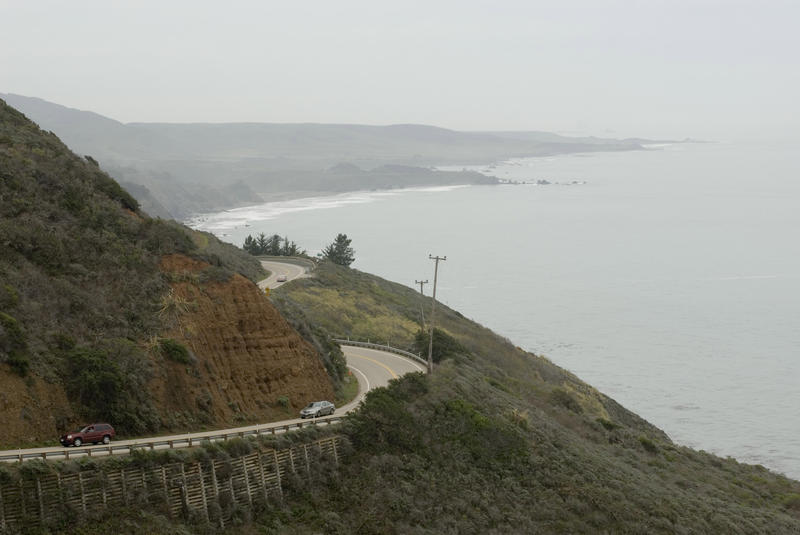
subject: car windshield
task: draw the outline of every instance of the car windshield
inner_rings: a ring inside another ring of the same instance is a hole
[[[317,402],[312,402],[308,404],[310,405],[305,406],[307,407],[305,408],[313,408],[319,405],[319,403]]]
[[[82,426],[73,432],[80,433],[88,431],[91,426],[85,425],[87,426]]]

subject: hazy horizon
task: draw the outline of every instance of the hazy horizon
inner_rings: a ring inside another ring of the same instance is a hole
[[[574,1],[555,5],[521,2],[455,2],[382,4],[358,1],[288,5],[247,1],[223,9],[206,2],[139,3],[128,5],[86,2],[79,6],[50,1],[31,4],[0,2],[0,91],[41,98],[64,106],[95,112],[122,122],[423,124],[464,131],[527,130],[610,137],[691,138],[795,137],[800,116],[796,95],[800,90],[798,59],[800,38],[794,30],[800,7],[792,2],[672,2]]]

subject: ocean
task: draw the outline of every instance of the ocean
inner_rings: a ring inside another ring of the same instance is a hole
[[[188,223],[240,246],[248,233],[284,234],[313,254],[332,241],[337,233],[347,233],[357,254],[354,267],[413,287],[414,280],[433,279],[433,263],[427,255],[448,256],[440,265],[437,298],[528,350],[544,355],[667,432],[676,442],[772,469],[800,480],[800,179],[800,164],[790,144],[691,143],[654,146],[642,151],[581,154],[511,160],[488,166],[464,166],[511,181],[542,183],[514,185],[449,187],[363,192],[269,203],[195,217]]]

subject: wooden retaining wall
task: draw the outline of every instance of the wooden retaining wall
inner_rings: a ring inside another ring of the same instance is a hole
[[[154,468],[129,468],[111,472],[96,470],[63,475],[50,473],[34,479],[27,478],[0,485],[0,533],[12,532],[21,526],[47,526],[63,520],[101,515],[111,508],[146,504],[170,517],[209,522],[224,527],[238,509],[267,505],[271,499],[280,499],[287,477],[309,477],[314,466],[327,462],[338,463],[341,438],[335,436],[281,450],[261,450],[233,459],[191,463],[176,463]]]

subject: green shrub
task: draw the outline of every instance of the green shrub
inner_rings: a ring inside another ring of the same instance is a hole
[[[603,426],[606,430],[611,431],[620,427],[619,425],[607,419],[600,417],[598,419],[597,417],[597,422]]]
[[[191,364],[194,360],[189,349],[179,342],[170,338],[164,338],[159,340],[159,346],[162,353],[165,357],[176,362],[184,364]]]
[[[78,346],[64,353],[65,366],[63,372],[63,381],[77,412],[90,419],[106,421],[116,426],[119,431],[136,433],[156,430],[160,422],[152,404],[152,400],[148,394],[147,385],[151,375],[147,359],[133,343],[127,340],[111,339],[97,346]]]
[[[285,409],[288,409],[289,405],[289,399],[286,395],[282,395],[277,398],[277,400],[278,404]]]
[[[466,353],[466,349],[453,337],[444,331],[434,327],[433,337],[432,358],[436,364],[445,358],[460,355]],[[430,330],[425,330],[419,329],[415,335],[414,342],[414,347],[415,351],[423,355],[427,355],[429,350],[430,338]]]
[[[18,293],[15,288],[7,284],[5,284],[0,290],[0,310],[6,310],[17,306],[19,299]]]
[[[791,493],[784,496],[782,500],[782,504],[786,509],[797,512],[800,512],[800,493]]]
[[[569,392],[565,388],[557,387],[550,392],[549,399],[550,403],[559,406],[561,406],[571,411],[579,414],[583,412],[583,408],[575,397]]]
[[[17,353],[15,353],[10,355],[6,361],[15,373],[22,377],[26,377],[30,365],[30,361],[29,356]]]
[[[30,363],[27,353],[27,344],[24,333],[21,328],[17,319],[3,312],[0,312],[0,354],[6,354],[5,362],[20,376],[26,376]]]
[[[234,273],[230,270],[226,268],[212,265],[212,266],[202,270],[199,275],[199,279],[201,283],[214,282],[224,283],[229,281],[232,277]]]
[[[655,442],[648,437],[644,435],[639,435],[638,439],[643,448],[647,451],[651,453],[658,453],[658,447]]]

